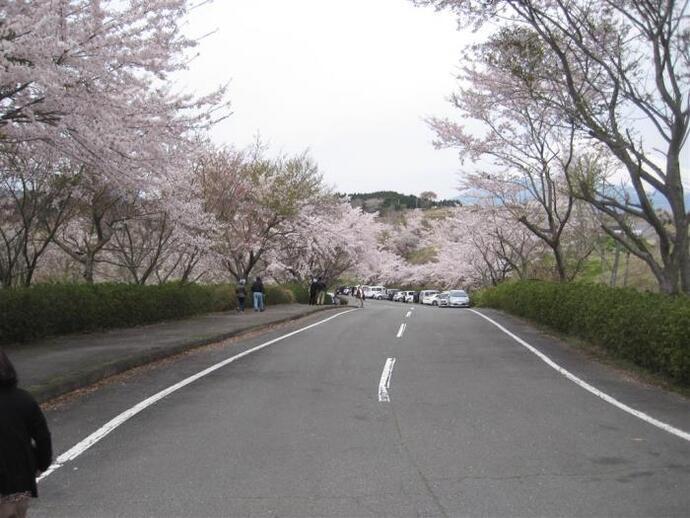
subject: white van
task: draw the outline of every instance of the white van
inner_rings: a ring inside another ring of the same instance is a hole
[[[438,290],[424,290],[420,292],[419,301],[421,304],[432,305],[435,297],[437,295],[440,293]]]
[[[368,298],[380,300],[386,298],[386,288],[383,286],[369,286],[364,292],[365,298]]]

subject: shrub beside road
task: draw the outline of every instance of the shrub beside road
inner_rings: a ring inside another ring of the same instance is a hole
[[[476,294],[475,301],[479,306],[495,308],[537,322],[560,332],[575,336],[602,347],[615,356],[629,361],[651,372],[665,376],[685,387],[690,386],[690,298],[686,296],[674,296],[652,293],[644,293],[630,289],[611,288],[601,285],[574,283],[556,283],[540,281],[525,281],[501,284],[497,287],[484,290]]]
[[[115,328],[125,328],[168,320],[174,320],[206,313],[233,310],[236,306],[234,286],[227,284],[207,285],[170,283],[158,285],[145,286],[128,284],[46,284],[23,288],[0,290],[0,344],[31,341],[42,337]],[[295,303],[296,298],[290,289],[279,286],[266,286],[266,300],[268,305]]]

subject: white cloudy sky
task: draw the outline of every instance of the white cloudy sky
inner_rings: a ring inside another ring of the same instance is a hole
[[[456,152],[449,150],[436,151],[431,144],[433,135],[422,119],[429,115],[453,115],[453,109],[445,99],[453,89],[461,52],[470,35],[458,31],[453,15],[415,7],[408,0],[217,0],[194,11],[187,31],[194,37],[216,31],[203,39],[186,81],[191,88],[200,92],[229,81],[233,115],[214,130],[214,140],[242,147],[251,143],[258,132],[270,143],[274,152],[299,153],[307,147],[324,172],[327,182],[345,192],[391,189],[411,194],[431,189],[443,197],[455,196],[459,163]]]

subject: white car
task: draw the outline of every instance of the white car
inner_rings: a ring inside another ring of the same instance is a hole
[[[435,298],[440,292],[437,290],[425,290],[420,292],[419,298],[420,304],[432,305]]]
[[[449,292],[445,291],[434,296],[433,300],[431,305],[437,307],[445,307],[449,306]]]
[[[407,291],[403,302],[410,303],[414,302],[415,294],[415,292],[413,291]]]
[[[386,291],[384,286],[369,286],[364,292],[365,298],[369,298],[379,300],[383,300],[386,296]]]
[[[448,302],[448,306],[453,307],[470,307],[470,299],[467,293],[463,290],[450,290],[449,295]]]
[[[406,297],[408,293],[407,291],[397,291],[393,296],[393,301],[398,302],[404,302]]]

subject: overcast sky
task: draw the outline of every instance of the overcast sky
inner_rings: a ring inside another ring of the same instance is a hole
[[[189,34],[196,37],[216,31],[202,40],[187,83],[198,93],[229,81],[233,115],[214,130],[213,137],[218,142],[243,147],[251,143],[258,132],[271,144],[272,152],[298,153],[308,148],[325,175],[327,182],[343,192],[390,190],[416,194],[429,189],[444,197],[455,196],[459,163],[455,150],[435,150],[431,143],[434,135],[422,119],[429,115],[453,115],[453,109],[445,99],[452,92],[463,46],[467,43],[468,34],[458,32],[453,15],[415,7],[407,0],[217,0],[196,10],[190,20]]]

